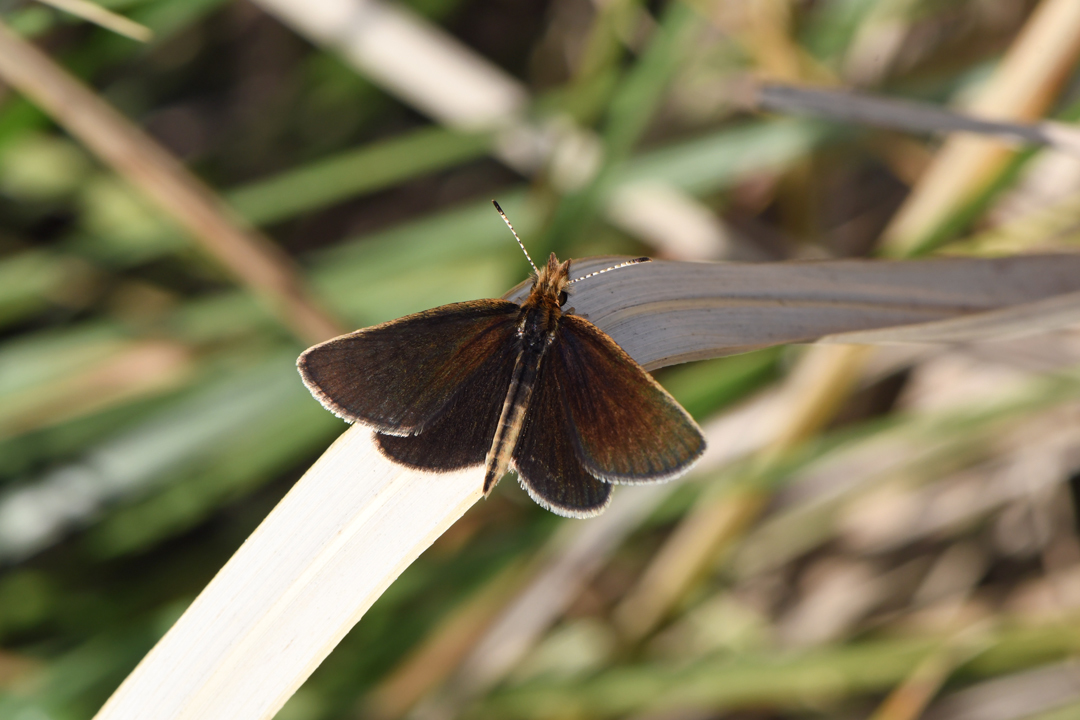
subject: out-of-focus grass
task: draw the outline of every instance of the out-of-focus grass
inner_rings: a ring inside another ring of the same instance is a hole
[[[905,191],[903,173],[923,157],[890,134],[736,112],[722,97],[733,75],[753,70],[762,29],[737,9],[701,15],[697,4],[608,3],[601,12],[566,1],[519,7],[512,18],[491,3],[411,2],[530,86],[537,118],[573,117],[595,133],[605,150],[600,171],[588,185],[563,194],[543,172],[527,179],[491,159],[494,136],[439,129],[249,5],[212,0],[107,2],[156,32],[145,48],[34,5],[0,9],[0,18],[30,36],[181,156],[249,220],[264,227],[294,255],[325,304],[357,328],[447,302],[499,295],[525,276],[526,266],[488,202],[497,196],[534,253],[557,247],[561,255],[650,252],[648,247],[605,223],[605,203],[620,184],[657,182],[699,199],[747,243],[775,257],[867,253]],[[0,717],[88,718],[295,479],[344,426],[309,398],[292,365],[302,347],[168,222],[27,102],[9,92],[0,97],[0,648],[28,668],[9,683],[0,671]],[[1051,488],[987,510],[958,528],[887,551],[859,547],[842,525],[861,495],[899,478],[910,487],[948,487],[954,476],[1010,461],[1009,433],[1075,405],[1073,379],[1044,379],[1009,354],[991,349],[974,354],[972,375],[1020,365],[1028,388],[1011,395],[989,380],[984,395],[940,414],[908,407],[903,388],[934,368],[934,357],[857,393],[833,431],[802,447],[763,478],[739,466],[685,487],[635,533],[538,650],[531,667],[469,711],[476,716],[627,715],[692,701],[716,712],[742,706],[776,719],[866,709],[907,676],[914,664],[970,619],[994,628],[988,648],[960,668],[948,690],[1077,654],[1076,637],[1058,616],[1079,600],[1067,587],[1079,561],[1065,459]],[[384,595],[281,714],[284,719],[352,717],[370,691],[455,608],[510,564],[530,558],[562,522],[535,507],[509,482],[470,513]],[[791,23],[774,29],[828,71],[840,74],[856,41],[888,20],[907,33],[881,91],[943,100],[971,92],[1013,37],[1033,3],[1002,0],[993,12],[974,0],[944,4],[827,0],[789,6]],[[609,615],[695,494],[749,476],[777,497],[776,506],[640,646],[621,652]],[[666,370],[657,376],[702,422],[785,374],[790,354],[771,350]],[[788,629],[817,603],[835,566],[862,562],[882,578],[908,577],[897,601],[872,602],[825,642],[797,648]],[[933,564],[960,543],[976,544],[988,559],[953,624],[925,622],[912,598]],[[899,436],[915,449],[904,463],[800,502],[800,481],[828,463]],[[930,245],[993,229],[994,202],[1016,189],[1036,153],[1026,153],[985,193],[954,215]],[[175,350],[176,363],[142,364],[141,386],[126,376],[92,402],[81,395],[97,371],[152,343]],[[1040,583],[1065,588],[1053,613],[1029,598]],[[1002,538],[1026,511],[1034,528],[1027,544]],[[564,674],[543,674],[545,651],[566,655]],[[1068,339],[1038,365],[1069,364]],[[1075,119],[1068,92],[1059,117]]]

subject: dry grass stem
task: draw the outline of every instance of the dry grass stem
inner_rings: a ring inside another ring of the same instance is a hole
[[[1053,101],[1080,55],[1080,5],[1072,0],[1042,0],[990,80],[966,110],[979,118],[1009,121],[1030,121],[1040,118]],[[902,256],[916,250],[950,213],[966,202],[999,172],[1010,154],[999,142],[980,138],[956,137],[948,140],[884,233],[882,250],[891,255]]]
[[[452,612],[438,627],[367,696],[363,710],[366,717],[388,720],[402,716],[427,694],[450,676],[469,652],[484,635],[503,606],[520,588],[522,580],[528,569],[520,564],[513,564]]]
[[[678,526],[654,557],[640,579],[616,609],[615,617],[620,629],[629,640],[638,642],[663,621],[677,603],[702,576],[715,558],[745,533],[765,508],[768,498],[762,491],[745,490],[735,493],[716,494],[706,493]],[[821,347],[811,348],[788,378],[780,393],[785,411],[768,443],[763,446],[759,461],[766,465],[820,429],[831,417],[837,406],[858,379],[862,361],[869,349],[861,346]]]
[[[878,708],[872,713],[868,720],[919,720],[930,703],[956,669],[988,645],[985,629],[972,628],[945,641],[943,647],[933,652],[914,668],[909,676],[891,692]]]
[[[89,0],[38,0],[43,3],[76,16],[119,34],[140,42],[149,42],[154,36],[153,32],[147,27],[115,13]]]
[[[842,121],[913,132],[936,133],[968,133],[999,138],[1008,142],[1049,146],[1080,157],[1080,130],[1058,123],[1014,123],[982,119],[924,103],[855,94],[841,91],[772,84],[762,84],[752,89],[755,104],[759,109],[797,115],[806,114]]]

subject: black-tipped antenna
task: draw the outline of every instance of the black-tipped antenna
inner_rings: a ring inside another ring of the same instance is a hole
[[[536,274],[539,275],[539,270],[533,262],[529,254],[509,220],[497,201],[493,199],[492,202],[494,206],[517,241],[519,245]]]
[[[651,261],[649,257],[638,257],[613,266],[589,273],[583,276],[574,279],[568,282],[569,285],[592,277],[604,273],[631,265],[642,263]]]

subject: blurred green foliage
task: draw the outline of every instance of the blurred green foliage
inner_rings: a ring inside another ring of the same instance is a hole
[[[605,222],[604,202],[619,184],[651,180],[685,191],[727,218],[765,257],[865,253],[904,192],[889,164],[888,136],[802,121],[749,116],[723,101],[692,110],[689,98],[724,92],[732,75],[756,69],[744,38],[711,28],[692,3],[667,3],[653,16],[637,2],[609,2],[590,26],[581,66],[554,86],[534,88],[537,116],[568,115],[597,131],[605,149],[603,166],[591,184],[561,196],[544,177],[524,178],[493,160],[494,136],[435,127],[325,51],[309,46],[250,4],[217,0],[113,0],[103,4],[153,28],[157,38],[145,48],[40,5],[0,4],[0,19],[26,36],[40,39],[55,57],[181,155],[244,217],[265,229],[298,260],[319,298],[357,328],[447,302],[500,295],[526,275],[523,261],[488,202],[496,195],[535,255],[556,247],[562,255],[648,252],[649,247]],[[20,98],[8,92],[0,106],[0,719],[88,719],[295,480],[345,426],[309,398],[293,365],[302,346],[149,203]],[[614,658],[593,677],[537,678],[496,692],[479,716],[628,716],[669,693],[700,693],[710,703],[777,707],[752,717],[818,717],[802,689],[817,687],[813,700],[852,711],[902,680],[936,637],[837,642],[796,657],[776,657],[763,631],[744,657],[710,657],[688,664]],[[458,540],[441,540],[397,581],[283,711],[282,719],[357,717],[366,694],[458,605],[516,561],[533,556],[562,521],[537,508],[509,482],[469,513]],[[837,74],[858,33],[890,6],[903,21],[937,28],[978,17],[980,2],[902,3],[885,0],[826,0],[792,4],[792,37],[807,61]],[[528,3],[514,28],[481,22],[497,3],[414,0],[413,9],[477,43],[479,52],[514,45],[515,73],[554,61],[543,40],[566,2]],[[782,375],[789,357],[778,349],[663,370],[657,377],[701,421]],[[974,30],[959,60],[944,42],[889,80],[895,92],[937,99],[965,91],[1001,53],[1004,29]],[[1005,423],[1077,397],[1076,382],[1031,387],[1007,409],[946,419],[927,434],[948,445],[948,459]],[[1076,634],[1015,628],[966,677],[986,677],[1077,653]],[[164,343],[173,358],[142,391],[96,395],[101,375],[150,343]],[[636,573],[708,480],[689,484],[638,531],[620,561],[623,574]],[[872,424],[857,416],[847,430],[825,437],[767,479],[779,487],[805,465],[877,433],[913,431],[902,416]],[[828,524],[793,538],[780,556],[792,562],[830,538]],[[965,208],[937,240],[951,239],[971,227],[981,214]],[[981,208],[1017,181],[1012,173],[979,200]],[[833,242],[853,219],[862,222],[859,238]]]

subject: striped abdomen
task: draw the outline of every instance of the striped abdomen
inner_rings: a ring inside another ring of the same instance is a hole
[[[524,315],[520,328],[522,343],[502,409],[496,431],[486,459],[486,470],[483,488],[486,496],[497,482],[507,472],[512,454],[519,438],[543,356],[554,338],[554,330],[551,326],[558,321],[542,310],[530,310]]]

